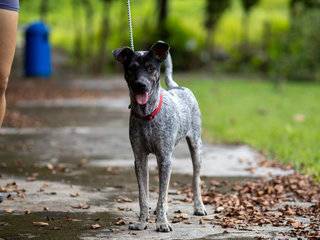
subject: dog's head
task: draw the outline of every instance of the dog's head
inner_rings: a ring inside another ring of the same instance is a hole
[[[157,86],[159,86],[160,74],[160,66],[163,61],[167,58],[170,48],[168,44],[160,41],[154,44],[153,44],[149,51],[145,51],[133,52],[131,48],[127,47],[120,48],[113,51],[113,55],[117,61],[123,64],[125,73],[124,75],[131,93],[134,97],[139,105],[143,105],[147,103],[150,95],[152,96]]]

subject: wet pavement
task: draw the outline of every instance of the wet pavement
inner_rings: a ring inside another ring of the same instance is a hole
[[[156,233],[155,228],[155,217],[152,213],[148,230],[140,232],[128,230],[128,223],[137,220],[139,212],[137,187],[133,165],[133,157],[128,138],[129,99],[125,83],[119,76],[110,79],[82,80],[59,83],[56,87],[70,88],[99,89],[105,91],[105,96],[97,99],[54,99],[21,101],[11,108],[40,120],[43,128],[0,128],[0,191],[3,196],[3,201],[0,205],[0,238],[5,239],[253,239],[257,237],[277,239],[288,227],[256,226],[249,231],[225,228],[207,223],[199,224],[200,217],[192,216],[193,203],[182,201],[186,195],[177,191],[191,184],[192,166],[186,142],[178,145],[173,156],[173,166],[169,198],[170,198],[168,218],[170,222],[179,211],[186,214],[187,222],[172,223],[174,231],[170,233]],[[208,186],[210,181],[215,180],[226,182],[225,186],[217,189],[222,192],[231,192],[233,184],[270,174],[275,175],[291,174],[291,170],[261,167],[258,163],[262,156],[253,149],[244,145],[211,145],[205,141],[204,145],[202,173],[203,187]],[[149,161],[150,175],[150,198],[151,210],[155,209],[157,198],[158,178],[155,158],[151,156]],[[213,206],[207,205],[208,221],[218,215]],[[37,222],[44,222],[47,226],[36,226]],[[99,228],[93,229],[94,224],[99,224]]]

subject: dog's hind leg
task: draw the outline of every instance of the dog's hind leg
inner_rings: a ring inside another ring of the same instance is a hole
[[[202,159],[202,142],[200,136],[196,136],[194,135],[186,138],[189,148],[191,155],[193,166],[193,178],[192,185],[194,201],[194,214],[198,216],[202,216],[207,215],[206,209],[205,208],[203,204],[201,193],[200,178],[200,171]]]
[[[142,154],[138,154],[140,155],[135,157],[135,170],[138,183],[139,191],[139,196],[140,214],[139,221],[129,226],[130,231],[131,230],[142,230],[146,229],[148,224],[149,218],[149,176],[147,155]]]

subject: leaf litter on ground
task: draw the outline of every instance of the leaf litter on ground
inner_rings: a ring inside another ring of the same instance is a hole
[[[243,183],[236,183],[233,187],[233,192],[225,193],[221,193],[211,188],[202,192],[204,204],[214,205],[216,209],[214,219],[210,219],[210,224],[217,224],[225,228],[237,228],[238,230],[251,231],[250,226],[262,226],[268,224],[275,226],[286,226],[292,228],[284,233],[285,236],[298,237],[303,237],[311,239],[320,239],[320,186],[319,182],[315,182],[311,176],[295,173],[287,176],[279,176],[268,179],[260,179]],[[177,192],[186,194],[186,198],[175,198],[175,200],[186,202],[191,202],[192,198],[190,193],[192,192],[191,188],[186,188]],[[183,218],[176,217],[172,218],[172,222],[182,222]],[[214,180],[210,182],[213,185],[219,186],[219,182]],[[201,218],[198,224],[205,224],[205,219]],[[296,219],[303,218],[310,220],[302,222]],[[307,202],[307,205],[295,204],[298,202]]]

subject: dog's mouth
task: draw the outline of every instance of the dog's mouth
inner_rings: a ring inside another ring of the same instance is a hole
[[[148,92],[146,92],[142,93],[136,94],[136,100],[138,104],[143,105],[147,103],[148,99]]]

